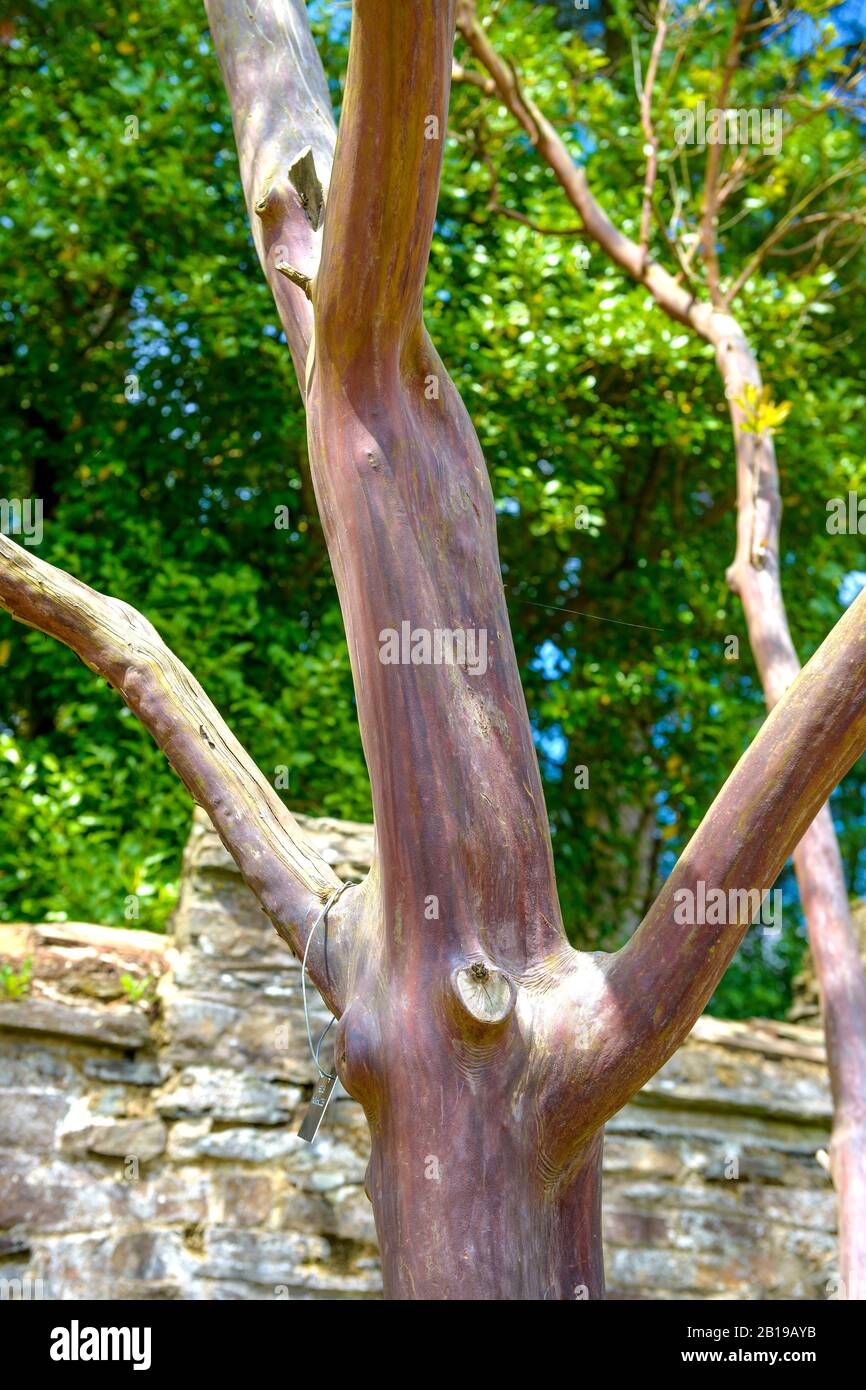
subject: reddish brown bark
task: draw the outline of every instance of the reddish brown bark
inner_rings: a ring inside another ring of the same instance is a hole
[[[312,276],[321,256],[322,219],[310,198],[296,161],[308,149],[319,180],[326,194],[336,136],[328,88],[302,0],[252,0],[250,5],[233,0],[205,0],[205,8],[224,82],[231,97],[233,124],[241,175],[255,245],[286,334],[302,393],[305,388],[305,367],[313,326],[313,307],[304,292],[276,269],[283,261]]]
[[[794,852],[794,866],[819,988],[834,1104],[831,1167],[839,1203],[840,1275],[848,1296],[866,1297],[866,980],[851,917],[841,856],[830,810],[825,805],[806,832]],[[769,709],[773,708],[801,670],[790,632],[781,588],[779,553],[781,506],[774,443],[770,433],[756,435],[744,429],[743,397],[747,383],[760,392],[762,381],[755,357],[736,322],[717,314],[713,318],[717,362],[725,385],[735,442],[737,475],[737,548],[727,579],[743,603],[752,648]]]
[[[364,1103],[374,1143],[368,1185],[375,1209],[389,1297],[540,1298],[584,1281],[598,1293],[600,1268],[587,1225],[576,1242],[573,1213],[598,1201],[597,1144],[580,1163],[581,1181],[547,1194],[537,1166],[545,1135],[535,1108],[537,1062],[514,1016],[515,985],[564,948],[543,795],[511,639],[499,568],[492,496],[480,449],[468,416],[422,326],[421,297],[436,205],[450,81],[454,7],[411,0],[363,0],[354,9],[352,46],[315,299],[315,362],[308,388],[308,435],[313,476],[343,609],[375,813],[378,939],[340,1029],[337,1058],[346,1087]],[[455,665],[382,665],[379,633],[408,623],[423,630],[471,630],[487,643],[487,669],[477,674]],[[481,978],[468,1011],[457,978],[475,965]],[[502,991],[504,1017],[488,1022],[483,1008]],[[527,1019],[537,1007],[534,989],[520,991]],[[437,917],[425,919],[425,901],[436,898]]]
[[[780,581],[778,545],[781,509],[774,445],[770,433],[757,437],[743,431],[744,410],[737,404],[747,383],[761,388],[758,363],[721,290],[715,232],[721,145],[709,145],[702,215],[702,245],[711,303],[704,301],[647,255],[648,218],[643,218],[640,245],[619,231],[595,199],[584,170],[574,163],[562,138],[521,88],[514,70],[503,61],[478,21],[475,0],[458,0],[458,25],[467,44],[489,75],[493,90],[528,135],[583,221],[583,232],[632,278],[645,284],[656,304],[671,318],[686,325],[714,347],[731,414],[737,469],[737,553],[727,579],[742,600],[752,651],[770,710],[801,670],[788,625]],[[830,811],[823,807],[794,853],[794,865],[820,990],[834,1103],[832,1167],[839,1205],[840,1270],[845,1291],[866,1290],[866,981],[851,920],[841,857]],[[752,8],[751,0],[738,0],[716,103],[724,108],[736,73],[744,30]],[[660,52],[659,28],[646,82],[650,92]],[[654,172],[655,154],[648,164],[644,203],[646,210]],[[642,111],[643,127],[652,146],[649,97]]]
[[[749,923],[743,910],[717,926],[678,926],[672,907],[682,888],[766,889],[839,779],[866,747],[866,592],[855,602],[776,707],[729,779],[642,926],[625,949],[612,956],[574,952],[563,937],[539,775],[504,606],[489,482],[472,425],[422,326],[421,295],[433,224],[450,76],[454,5],[417,0],[356,0],[342,123],[326,212],[321,263],[311,285],[316,338],[304,361],[311,467],[345,619],[376,816],[377,846],[370,877],[356,893],[315,968],[339,1021],[336,1055],[340,1077],[365,1108],[373,1141],[368,1183],[382,1249],[388,1298],[565,1299],[602,1296],[600,1173],[603,1124],[676,1049],[710,996]],[[139,616],[81,585],[0,536],[0,601],[13,615],[59,637],[115,684],[213,817],[248,880],[298,951],[330,880],[304,853],[299,834],[191,679]],[[485,664],[383,664],[380,633],[406,621],[415,627],[486,632]],[[222,59],[229,80],[244,90],[264,44],[303,19],[301,0],[269,0],[252,11],[242,1],[211,6],[212,23],[246,27],[243,71]],[[282,92],[300,92],[277,62],[261,68]],[[287,193],[279,216],[292,219],[305,209]],[[304,358],[303,326],[299,327],[296,360]],[[262,200],[245,176],[252,208]]]

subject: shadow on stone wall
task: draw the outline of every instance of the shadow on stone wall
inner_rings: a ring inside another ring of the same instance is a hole
[[[204,817],[198,812],[186,854],[183,887],[172,937],[74,924],[0,928],[0,961],[34,961],[30,987],[17,999],[0,998],[0,1291],[58,1299],[287,1299],[379,1297],[380,1275],[371,1210],[363,1191],[369,1137],[361,1108],[343,1093],[332,1104],[312,1149],[295,1135],[316,1075],[306,1047],[298,964],[277,937]],[[820,1029],[762,1021],[736,1025],[704,1017],[676,1056],[608,1126],[605,1159],[605,1241],[611,1298],[824,1298],[834,1289],[835,1221],[833,1193],[822,1159],[828,1144],[831,1107]],[[371,853],[371,828],[334,821],[302,822],[342,878],[363,875]],[[327,1014],[312,990],[314,1025]]]

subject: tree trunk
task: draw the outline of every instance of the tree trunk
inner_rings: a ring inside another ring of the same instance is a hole
[[[524,1026],[533,1011],[534,978],[564,946],[541,781],[509,628],[498,558],[493,500],[484,461],[468,415],[423,329],[420,306],[438,192],[451,73],[453,5],[364,0],[355,7],[351,53],[315,295],[315,356],[307,371],[308,436],[313,477],[343,610],[374,807],[379,943],[340,1028],[337,1056],[346,1087],[364,1103],[373,1136],[370,1188],[383,1250],[389,1297],[559,1297],[577,1281],[601,1289],[596,1228],[586,1219],[597,1204],[599,1143],[582,1153],[573,1182],[544,1167],[544,1126],[534,1114],[538,1059],[515,1011],[518,984],[524,995]],[[383,633],[428,635],[434,657],[437,634],[461,633],[477,659],[463,663],[384,664]]]
[[[635,936],[615,955],[576,953],[563,936],[539,772],[505,612],[489,483],[471,421],[422,327],[421,298],[436,205],[451,65],[454,5],[423,0],[355,0],[349,72],[322,237],[319,190],[306,155],[281,143],[305,133],[304,109],[321,122],[324,80],[309,41],[302,0],[208,0],[209,15],[232,102],[246,196],[257,223],[255,235],[306,392],[312,474],[342,604],[375,809],[377,850],[366,883],[342,896],[312,942],[310,936],[337,883],[193,680],[142,616],[64,574],[0,534],[0,602],[13,616],[57,637],[118,689],[212,819],[260,901],[297,954],[310,945],[309,970],[337,1018],[336,1065],[347,1090],[363,1104],[373,1140],[368,1185],[383,1255],[386,1298],[575,1299],[602,1297],[601,1162],[603,1126],[679,1046],[716,987],[752,918],[743,894],[767,890],[828,795],[866,746],[866,593],[861,594],[778,704],[732,773]],[[675,904],[698,889],[735,895],[722,919],[680,923]]]
[[[393,1117],[393,1133],[375,1135],[369,1179],[380,1243],[386,1298],[411,1300],[560,1301],[604,1298],[601,1197],[602,1133],[589,1140],[567,1175],[551,1178],[540,1162],[529,1096],[515,1108],[507,1068],[496,1067],[493,1077],[476,1064],[455,1073],[450,1061],[447,1070],[438,1067],[433,1074],[450,1077],[444,1088],[437,1084],[436,1104],[443,1103],[444,1118],[433,1141],[442,1155],[425,1154],[412,1130]],[[457,1125],[446,1122],[449,1102],[461,1119]],[[406,1102],[411,1104],[410,1083],[406,1081]],[[393,1161],[401,1163],[397,1183]]]
[[[781,506],[772,434],[752,435],[743,430],[745,412],[737,403],[746,385],[762,386],[757,360],[735,318],[723,307],[715,245],[713,196],[721,146],[710,145],[702,235],[714,304],[708,303],[673,278],[637,243],[617,229],[595,199],[583,168],[574,163],[561,137],[520,87],[516,73],[499,56],[477,18],[475,0],[458,0],[458,25],[471,50],[490,75],[494,89],[552,170],[581,220],[586,235],[632,278],[644,284],[657,305],[673,320],[684,324],[713,346],[731,414],[737,470],[737,553],[727,579],[742,601],[752,650],[770,711],[800,672],[782,596],[778,550]],[[823,806],[794,853],[794,865],[821,997],[834,1106],[832,1169],[839,1204],[840,1268],[844,1296],[866,1296],[866,980],[851,919],[841,856],[831,812]],[[724,108],[739,58],[742,37],[751,6],[744,0],[736,6],[718,105]]]
[[[852,920],[840,850],[830,810],[823,807],[794,851],[793,861],[820,994],[834,1104],[831,1164],[839,1211],[841,1281],[849,1296],[866,1296],[866,981]],[[773,708],[799,674],[800,666],[790,633],[780,582],[779,546],[781,506],[775,450],[771,433],[753,434],[744,429],[745,412],[741,403],[747,384],[760,393],[762,382],[757,360],[735,318],[714,311],[710,333],[730,412],[737,459],[737,552],[727,574],[729,585],[742,601],[752,650],[769,709]]]

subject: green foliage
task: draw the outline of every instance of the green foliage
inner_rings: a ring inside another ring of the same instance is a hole
[[[284,794],[296,809],[365,818],[371,814],[344,637],[306,468],[303,414],[291,366],[249,237],[228,112],[201,5],[163,0],[145,12],[87,3],[30,7],[12,23],[15,44],[0,46],[10,97],[5,109],[0,164],[8,194],[0,220],[0,495],[44,499],[42,557],[142,609],[194,672],[268,776],[285,767]],[[127,926],[126,898],[139,898],[138,925],[159,930],[172,907],[191,807],[182,787],[114,694],[56,643],[4,621],[0,649],[0,914],[9,919],[74,917]],[[289,506],[290,528],[274,527],[279,506]]]
[[[0,994],[9,999],[16,999],[25,996],[29,991],[32,974],[32,958],[28,958],[22,961],[20,968],[17,972],[9,962],[3,962],[0,966]]]
[[[156,0],[146,11],[59,0],[22,8],[0,53],[8,88],[0,167],[8,192],[0,223],[0,494],[45,499],[43,557],[141,608],[201,681],[244,744],[297,810],[365,819],[371,813],[342,624],[306,469],[304,420],[288,354],[249,237],[226,102],[200,6],[191,0]],[[739,603],[726,589],[723,571],[734,550],[734,467],[727,407],[710,351],[660,313],[643,290],[569,232],[577,218],[523,133],[476,86],[457,85],[426,298],[427,325],[476,422],[496,494],[506,592],[547,794],[565,922],[577,943],[613,947],[633,926],[764,715]],[[160,929],[173,904],[190,807],[182,787],[114,694],[56,643],[3,621],[0,637],[0,917],[10,920],[71,917]],[[795,640],[805,658],[840,614],[839,587],[862,564],[858,537],[827,536],[825,500],[866,483],[862,448],[864,303],[862,251],[837,270],[831,240],[825,256],[774,257],[745,287],[739,309],[768,383],[761,429],[782,424],[774,401],[797,402],[778,441],[785,508],[783,579]],[[568,5],[506,0],[490,32],[586,168],[600,202],[631,236],[638,236],[645,154],[634,92],[633,43],[646,70],[650,35],[626,5],[596,4],[572,17]],[[775,217],[861,150],[856,125],[831,110],[797,126],[733,196],[719,250],[726,278],[759,249]],[[715,10],[706,12],[676,70],[667,51],[659,74],[660,210],[669,228],[686,239],[698,225],[704,152],[675,146],[676,113],[714,98],[726,32]],[[784,939],[772,946],[750,933],[713,1006],[732,1015],[782,1011],[803,945],[792,878],[786,873]],[[738,82],[737,101],[766,106],[793,80],[792,121],[806,114],[845,55],[825,30],[805,53],[780,43],[757,46]],[[864,768],[857,769],[833,800],[851,887],[860,891]],[[311,6],[338,109],[347,13],[323,3]],[[563,235],[545,235],[493,209],[501,206]],[[651,249],[676,270],[657,225]],[[739,637],[739,661],[725,659],[727,636]],[[289,506],[290,528],[274,527],[277,507]],[[589,788],[576,788],[575,767],[588,767]],[[125,914],[131,894],[142,906],[133,922]],[[825,25],[827,5],[804,6]]]
[[[725,588],[725,567],[734,554],[734,459],[728,411],[711,350],[671,321],[596,248],[573,235],[542,236],[498,208],[563,233],[578,221],[551,174],[506,110],[462,83],[455,89],[439,228],[431,269],[445,295],[435,306],[435,336],[469,403],[492,470],[501,515],[500,538],[516,639],[546,780],[563,907],[577,940],[618,941],[652,898],[645,888],[670,868],[764,714],[739,603]],[[783,580],[795,640],[804,660],[836,620],[862,566],[855,541],[827,536],[825,502],[863,474],[858,424],[864,405],[862,254],[855,239],[843,254],[772,256],[746,284],[738,310],[769,383],[760,399],[744,403],[753,429],[777,431],[784,505]],[[652,33],[632,21],[630,7],[596,6],[564,36],[523,0],[480,7],[496,14],[489,33],[532,97],[555,122],[605,210],[633,239],[638,237],[646,154],[634,84],[633,43],[646,73]],[[794,88],[782,151],[732,195],[719,245],[723,284],[729,284],[760,249],[773,222],[863,151],[857,120],[840,112],[807,117],[841,63],[841,49],[826,52],[817,67],[780,44],[757,48],[738,77],[737,105],[772,105],[788,83]],[[687,246],[698,235],[706,149],[675,146],[675,110],[713,104],[728,28],[707,11],[675,65],[676,41],[663,56],[654,111],[660,137],[659,210],[668,232]],[[783,1011],[804,943],[793,875],[783,875],[785,932],[779,944],[750,932],[712,1007],[734,1016]],[[862,891],[863,767],[833,799],[852,890]],[[656,222],[650,249],[674,274],[678,267]],[[843,208],[863,205],[863,177],[846,180]],[[574,765],[589,766],[589,790],[574,788]],[[739,638],[739,661],[725,660],[726,636]],[[829,195],[808,205],[811,213],[832,211]]]
[[[0,734],[0,797],[3,807],[3,835],[0,844],[0,916],[6,920],[85,920],[160,929],[175,902],[179,852],[189,825],[188,797],[174,776],[166,776],[164,760],[114,698],[115,724],[107,717],[103,742],[88,743],[88,730],[99,727],[94,713],[71,719],[63,731],[68,737],[42,735],[33,741]],[[125,902],[133,894],[139,904],[135,923],[125,920]],[[77,663],[72,662],[71,680],[79,680]],[[67,750],[61,758],[55,748]]]
[[[741,407],[745,417],[740,426],[743,432],[758,435],[766,433],[772,434],[785,422],[793,404],[787,400],[776,405],[772,402],[770,390],[767,386],[760,389],[751,384],[746,384],[742,396],[736,399],[736,404]]]
[[[128,999],[133,1003],[151,999],[153,995],[154,981],[150,974],[138,979],[126,973],[121,976],[120,983]]]

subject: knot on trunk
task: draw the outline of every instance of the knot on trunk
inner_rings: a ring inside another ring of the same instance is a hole
[[[255,204],[254,211],[265,227],[281,223],[290,207],[290,196],[288,184],[286,180],[279,179],[270,183],[261,197]]]
[[[458,1004],[473,1020],[483,1025],[495,1025],[503,1023],[512,1014],[516,1000],[516,989],[512,981],[504,972],[482,960],[476,960],[456,969],[452,976],[452,985]]]

